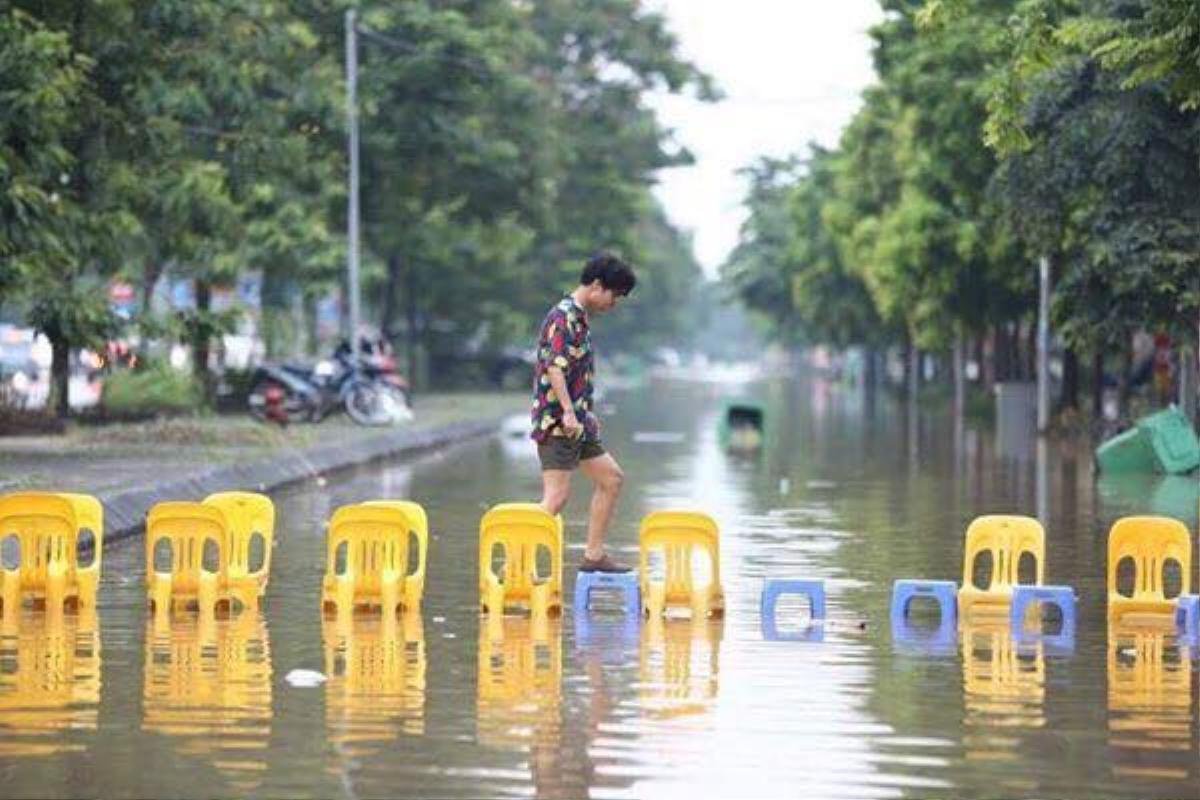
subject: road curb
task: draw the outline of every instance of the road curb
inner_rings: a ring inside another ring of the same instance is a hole
[[[156,503],[171,500],[200,500],[209,494],[220,491],[243,490],[266,493],[286,485],[327,473],[385,458],[408,454],[444,446],[493,433],[499,429],[505,416],[471,423],[454,423],[421,431],[403,430],[393,431],[350,444],[329,443],[285,451],[254,461],[197,470],[185,475],[132,489],[102,492],[97,495],[105,510],[105,541],[113,541],[132,537],[143,533],[146,513]]]

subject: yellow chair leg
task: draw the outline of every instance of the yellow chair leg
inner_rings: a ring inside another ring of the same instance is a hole
[[[3,605],[2,609],[5,615],[15,619],[19,614],[21,602],[20,597],[20,579],[19,572],[15,570],[4,570],[0,577],[0,601]]]

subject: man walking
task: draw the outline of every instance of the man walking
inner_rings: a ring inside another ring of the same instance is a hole
[[[568,501],[572,471],[578,466],[594,483],[585,551],[579,570],[583,572],[629,572],[629,568],[614,561],[604,552],[604,540],[624,478],[621,468],[600,442],[600,423],[593,410],[593,386],[594,364],[589,328],[589,315],[607,312],[632,291],[637,281],[631,267],[613,254],[602,252],[586,261],[578,286],[547,313],[540,330],[534,379],[533,432],[542,469],[543,487],[542,505],[550,514],[558,514]]]

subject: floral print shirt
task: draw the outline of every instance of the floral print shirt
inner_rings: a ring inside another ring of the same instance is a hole
[[[534,378],[534,394],[532,410],[532,438],[542,444],[562,422],[563,410],[551,386],[548,371],[549,367],[555,366],[562,370],[576,417],[584,425],[584,441],[599,441],[598,423],[592,412],[594,363],[587,314],[571,296],[567,296],[552,308],[543,321],[540,329]]]

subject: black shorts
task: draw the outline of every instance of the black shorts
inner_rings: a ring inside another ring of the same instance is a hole
[[[587,460],[604,455],[606,451],[599,440],[586,440],[581,437],[574,439],[562,436],[549,436],[544,442],[537,445],[538,456],[543,470],[574,470],[582,460]]]

